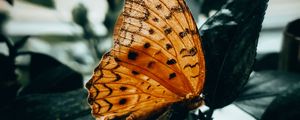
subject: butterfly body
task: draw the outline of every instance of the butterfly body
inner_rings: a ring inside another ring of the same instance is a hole
[[[191,109],[198,107],[202,104],[202,99],[200,95],[202,91],[205,77],[205,67],[204,56],[202,50],[200,37],[197,31],[197,28],[191,14],[183,0],[125,0],[124,10],[117,20],[114,32],[114,45],[112,49],[104,55],[99,65],[95,68],[93,76],[86,86],[89,91],[89,102],[92,108],[93,115],[97,118],[111,119],[125,116],[128,119],[146,119],[176,103],[183,104],[186,108]]]

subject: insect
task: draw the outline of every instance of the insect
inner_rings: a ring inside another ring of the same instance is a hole
[[[187,109],[193,109],[198,107],[204,102],[200,95],[202,91],[205,78],[205,64],[204,57],[201,45],[201,40],[194,20],[184,0],[125,0],[124,8],[116,23],[113,36],[114,42],[113,48],[103,56],[99,64],[95,69],[92,78],[86,83],[86,87],[89,91],[88,101],[91,106],[94,117],[101,119],[113,119],[123,117],[127,119],[147,119],[158,111],[163,109],[175,103],[186,103]]]

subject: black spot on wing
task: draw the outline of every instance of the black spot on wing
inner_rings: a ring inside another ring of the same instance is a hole
[[[156,5],[156,9],[159,10],[163,9],[162,8],[162,6],[163,5],[160,4]]]
[[[197,53],[197,49],[194,47],[191,49],[190,49],[189,53],[193,56]]]
[[[132,72],[133,75],[138,75],[140,73],[134,70]]]
[[[181,6],[175,6],[171,8],[172,13],[173,12],[177,12],[180,13],[184,12],[184,11]]]
[[[171,44],[167,43],[169,44],[166,44],[166,49],[168,50],[172,48],[173,48]]]
[[[151,86],[150,84],[147,88],[147,90],[149,90]]]
[[[119,89],[122,91],[128,90],[127,89],[127,87],[123,86],[122,85]]]
[[[114,60],[117,62],[121,62],[121,60],[119,58],[115,57],[114,56]]]
[[[185,31],[188,35],[190,32],[191,31],[187,28],[186,27]]]
[[[167,19],[168,20],[172,18],[172,13],[170,13],[164,17]]]
[[[149,34],[153,34],[154,32],[154,30],[153,29],[149,29]]]
[[[176,64],[176,60],[174,59],[169,59],[167,62],[168,65],[171,65]]]
[[[169,79],[172,79],[176,77],[176,73],[173,73],[169,74]]]
[[[156,18],[151,19],[155,22],[158,22],[159,20],[159,19],[155,17]]]
[[[126,98],[123,98],[119,100],[119,105],[122,105],[126,104],[127,100]]]
[[[171,33],[172,32],[172,28],[166,28],[165,30],[164,28],[164,33],[167,35]]]
[[[138,53],[134,51],[129,51],[128,56],[127,55],[128,59],[132,60],[136,60],[137,56],[138,58]]]
[[[145,48],[149,48],[151,46],[150,43],[146,42],[148,43],[145,43],[143,47]]]
[[[147,65],[147,68],[152,68],[155,63],[154,61],[150,61]]]
[[[180,32],[179,35],[181,38],[184,38],[187,34],[185,31],[184,32]]]

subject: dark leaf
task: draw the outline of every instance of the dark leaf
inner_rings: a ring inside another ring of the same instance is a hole
[[[30,37],[31,36],[25,36],[23,37],[19,40],[19,41],[15,43],[15,49],[19,49],[24,46],[25,43],[27,42]]]
[[[121,9],[123,5],[123,2],[125,1],[121,0],[109,0],[108,2],[107,0],[109,7],[109,11],[114,11],[119,12]]]
[[[2,34],[0,34],[0,42],[5,42],[7,38]],[[1,17],[1,13],[0,16]],[[1,18],[0,19],[1,21]],[[0,25],[0,27],[1,27],[1,26]]]
[[[279,53],[269,53],[265,54],[258,54],[256,57],[257,60],[256,61],[254,65],[254,71],[272,70],[276,70],[278,69],[279,57]]]
[[[89,23],[88,16],[88,9],[81,3],[77,5],[72,11],[72,18],[75,23],[82,27],[83,31],[83,37],[88,40],[90,40],[92,38],[96,37],[96,36],[92,28]]]
[[[82,4],[78,4],[72,11],[72,13],[73,21],[77,24],[83,27],[87,26],[88,22],[89,23],[87,15],[88,15],[88,11],[86,7]]]
[[[4,109],[0,109],[1,120],[2,119],[8,118],[6,119],[8,120],[91,120],[95,119],[91,116],[90,109],[90,108],[87,102],[87,94],[86,90],[82,89],[77,90],[64,93],[41,94],[38,94],[28,95],[17,98],[17,100],[13,102],[14,103],[9,105]]]
[[[116,22],[116,20],[118,17],[122,8],[123,8],[123,2],[125,1],[121,0],[110,0],[108,1],[109,9],[109,10],[106,15],[104,22],[105,27],[107,28],[109,33],[108,34],[108,35],[112,35],[113,34],[113,30]]]
[[[2,34],[3,34],[2,30],[3,31],[2,29],[4,24],[8,19],[9,17],[7,12],[0,11],[0,29],[1,27],[0,32]],[[0,39],[0,43],[2,41],[4,41]]]
[[[267,5],[267,0],[236,0],[226,4],[223,8],[212,17],[202,26],[200,30],[203,41],[203,46],[205,54],[207,74],[204,91],[205,96],[207,105],[211,108],[219,108],[229,104],[233,102],[237,97],[240,93],[241,90],[247,82],[253,66],[255,59],[257,43],[258,38]]]
[[[14,46],[14,44],[10,38],[9,38],[5,35],[1,33],[0,34],[0,42],[5,42],[7,47],[8,47],[9,55],[9,59],[10,57],[11,61],[14,61],[16,54],[16,50]]]
[[[258,119],[260,119],[265,110],[274,99],[279,95],[283,94],[288,88],[289,90],[289,86],[299,82],[300,78],[300,75],[285,72],[273,71],[263,71],[265,72],[260,72],[256,73],[256,71],[254,74],[250,79],[248,83],[244,88],[242,91],[242,93],[239,97],[234,104],[236,105],[254,117]],[[279,109],[282,110],[284,109]]]
[[[82,88],[83,84],[83,80],[82,75],[68,67],[51,57],[43,54],[35,53],[31,53],[30,76],[30,81],[29,85],[24,88],[20,93],[21,94],[38,93],[47,93],[64,92],[77,89]]]
[[[108,34],[108,35],[112,35],[113,34],[113,30],[116,22],[117,16],[118,18],[119,13],[114,13],[116,14],[110,13],[112,14],[106,14],[106,15],[105,19],[103,23],[106,27],[107,28],[109,33]]]
[[[299,76],[297,83],[295,83],[289,86],[289,89],[285,91],[276,98],[270,105],[265,112],[262,117],[262,120],[292,120],[299,119],[300,111],[300,101],[299,103],[300,97],[300,78]]]
[[[55,4],[53,0],[25,0],[32,3],[33,3],[37,5],[39,5],[49,8],[55,8]]]
[[[13,5],[14,1],[12,0],[5,0],[11,5]]]
[[[20,87],[20,85],[16,78],[14,63],[9,57],[2,54],[0,54],[0,90],[1,97],[0,102],[0,107],[7,104],[8,103],[15,99],[17,92]]]

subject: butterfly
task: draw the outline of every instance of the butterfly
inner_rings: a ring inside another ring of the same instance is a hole
[[[158,112],[176,103],[186,103],[187,109],[193,109],[198,107],[203,104],[203,98],[199,95],[202,93],[205,76],[205,62],[201,44],[201,39],[198,33],[197,27],[191,13],[184,0],[125,0],[124,8],[117,20],[114,30],[113,38],[114,42],[113,47],[108,53],[104,54],[99,64],[95,69],[92,78],[86,84],[89,94],[88,101],[91,107],[93,116],[99,119],[114,119],[124,117],[127,119],[146,119]]]

